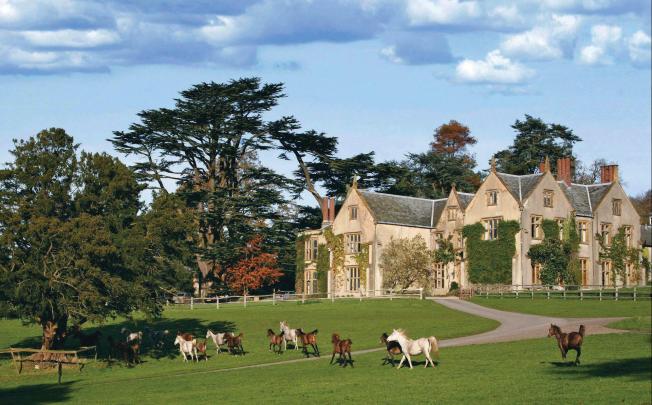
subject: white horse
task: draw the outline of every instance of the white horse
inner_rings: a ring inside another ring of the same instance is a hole
[[[214,333],[210,330],[207,330],[206,339],[207,339],[211,338],[216,346],[218,355],[220,352],[220,346],[227,344],[226,337],[232,334],[228,332],[220,333]]]
[[[429,362],[434,368],[435,366],[430,355],[431,351],[434,351],[437,356],[439,351],[437,340],[433,335],[427,338],[421,338],[414,340],[409,339],[405,334],[403,330],[399,329],[400,330],[393,330],[393,332],[387,339],[387,341],[397,341],[401,347],[403,352],[403,356],[397,368],[400,369],[405,359],[407,358],[410,368],[413,368],[411,360],[411,356],[415,355],[424,354],[426,358],[426,362],[425,367],[427,368]]]
[[[283,332],[283,336],[284,350],[285,352],[287,349],[287,342],[289,341],[293,342],[295,350],[298,350],[298,340],[297,329],[290,329],[286,321],[280,321],[280,331]]]
[[[189,341],[185,340],[181,335],[177,335],[174,344],[179,346],[180,351],[184,358],[184,362],[188,362],[187,355],[190,355],[191,362],[194,358],[198,363],[198,358],[196,345],[197,343],[196,339]]]

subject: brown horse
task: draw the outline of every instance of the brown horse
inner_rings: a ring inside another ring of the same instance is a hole
[[[179,336],[184,340],[188,341],[192,341],[194,337],[191,333],[177,331],[177,336]]]
[[[275,353],[280,354],[282,353],[282,345],[284,341],[284,333],[282,330],[280,334],[276,335],[272,329],[268,329],[267,334],[269,341],[269,350],[272,351],[272,349]]]
[[[71,335],[77,338],[80,342],[80,346],[84,347],[97,346],[101,335],[101,332],[98,330],[92,333],[88,334],[84,334],[80,329],[79,325],[76,325],[72,328]]]
[[[402,350],[399,343],[396,341],[388,341],[389,334],[383,333],[380,338],[380,343],[386,345],[387,355],[384,360],[383,365],[390,364],[394,367],[394,356],[402,354]]]
[[[333,351],[332,356],[330,364],[333,364],[333,361],[336,354],[339,354],[338,362],[339,362],[341,366],[346,367],[347,363],[350,363],[353,368],[353,362],[351,356],[351,352],[352,340],[348,339],[341,340],[339,334],[335,333],[332,335]],[[348,361],[346,356],[348,353]]]
[[[316,329],[310,333],[306,333],[301,329],[297,329],[297,337],[301,340],[303,347],[303,351],[307,358],[309,354],[307,350],[307,346],[310,345],[313,349],[313,354],[320,358],[319,350],[317,344],[317,336],[318,330]]]
[[[140,363],[139,355],[140,349],[140,343],[137,341],[128,342],[116,341],[115,342],[112,336],[108,336],[107,340],[109,344],[110,349],[110,353],[116,354],[121,356],[127,364],[136,363]]]
[[[201,342],[197,342],[195,346],[197,351],[197,354],[203,356],[206,362],[208,360],[207,351],[207,344],[205,340]]]
[[[239,353],[243,355],[245,354],[242,344],[243,333],[240,333],[238,336],[231,334],[225,336],[225,337],[229,351],[234,355],[236,355]]]
[[[551,324],[548,333],[548,337],[555,336],[557,340],[563,359],[566,359],[567,352],[570,350],[575,350],[577,354],[574,364],[580,364],[581,347],[585,333],[585,329],[584,325],[580,325],[578,332],[564,333],[561,330],[557,325]]]

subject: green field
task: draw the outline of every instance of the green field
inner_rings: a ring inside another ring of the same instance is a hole
[[[352,339],[354,350],[378,347],[378,334],[393,327],[405,327],[411,336],[435,335],[441,339],[475,333],[495,328],[496,322],[456,312],[430,301],[397,300],[392,301],[356,301],[301,304],[287,303],[278,306],[226,307],[220,309],[168,310],[156,326],[200,332],[209,327],[244,331],[246,356],[213,355],[207,363],[184,364],[174,347],[144,356],[145,363],[132,368],[101,361],[79,373],[72,369],[64,370],[63,384],[57,385],[53,372],[29,371],[18,377],[7,360],[0,362],[0,403],[134,403],[156,403],[176,401],[241,403],[247,401],[254,403],[332,403],[338,401],[354,401],[364,403],[438,402],[537,403],[549,402],[650,403],[650,334],[592,335],[585,342],[581,366],[573,367],[562,362],[554,341],[550,339],[538,339],[518,342],[442,349],[438,369],[424,369],[421,357],[413,370],[397,370],[381,365],[383,352],[354,355],[355,369],[327,365],[330,358],[329,334],[335,330]],[[299,352],[287,352],[280,356],[268,352],[264,333],[267,328],[277,329],[281,319],[306,329],[319,328],[323,358],[290,364],[235,370],[229,368],[304,358]],[[37,342],[38,328],[23,326],[17,321],[0,321],[2,347]],[[116,322],[101,328],[116,333],[124,324],[129,327],[142,326],[144,321],[136,323]],[[636,316],[641,309],[623,309],[623,315]]]

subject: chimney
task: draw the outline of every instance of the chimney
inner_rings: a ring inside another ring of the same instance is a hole
[[[557,160],[557,180],[565,182],[568,187],[571,183],[571,157],[565,157]]]
[[[611,165],[605,165],[600,167],[600,183],[608,183],[618,181],[618,165],[613,164]]]
[[[331,199],[330,197],[329,216],[329,221],[332,223],[334,221],[335,215],[335,199],[333,196]]]
[[[544,162],[540,162],[538,167],[539,173],[544,173],[545,169],[545,165]]]
[[[329,222],[328,219],[328,197],[324,197],[321,201],[322,219],[322,224],[325,224]]]

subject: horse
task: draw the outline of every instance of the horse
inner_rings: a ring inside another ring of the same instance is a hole
[[[126,336],[126,342],[130,342],[135,340],[142,341],[143,333],[142,331],[132,332],[124,327],[121,329],[121,333]]]
[[[207,339],[211,338],[216,346],[217,354],[221,353],[220,352],[220,346],[226,345],[227,342],[226,339],[227,336],[232,335],[230,332],[216,333],[212,332],[211,330],[207,330],[206,339]]]
[[[295,350],[298,350],[298,342],[297,329],[290,329],[286,321],[280,321],[280,331],[283,332],[284,340],[284,350],[287,350],[287,340],[293,342]]]
[[[159,349],[163,347],[165,343],[165,337],[170,333],[169,330],[153,330],[148,327],[144,327],[145,330],[153,347],[159,348]]]
[[[87,334],[82,333],[78,324],[72,328],[71,334],[76,337],[77,337],[82,347],[97,346],[101,335],[101,331],[97,330],[93,333]]]
[[[380,343],[386,346],[387,354],[384,360],[383,365],[390,363],[394,367],[394,356],[399,355],[403,353],[400,344],[396,341],[389,341],[387,340],[389,336],[385,333],[383,333],[380,338]]]
[[[109,354],[111,357],[111,353],[116,353],[121,354],[123,358],[126,363],[131,364],[133,359],[133,363],[140,363],[139,355],[140,345],[138,342],[134,342],[130,343],[120,341],[116,342],[111,335],[107,338],[109,345],[110,349]]]
[[[184,362],[188,362],[187,356],[190,356],[191,362],[194,358],[197,362],[198,360],[196,344],[197,343],[196,339],[189,340],[185,340],[181,334],[178,334],[174,342],[174,345],[179,345],[179,349],[184,358]]]
[[[280,354],[282,353],[282,344],[284,341],[284,333],[282,330],[280,334],[276,335],[272,329],[267,329],[267,336],[269,340],[269,350],[272,351],[272,349],[275,353]]]
[[[585,325],[580,325],[578,332],[563,333],[558,325],[551,324],[548,333],[548,337],[555,336],[557,340],[561,353],[563,359],[565,360],[567,356],[567,352],[570,350],[575,350],[577,354],[574,364],[579,365],[580,363],[581,347],[585,333]]]
[[[202,341],[204,342],[196,342],[195,348],[196,350],[196,355],[202,355],[206,361],[208,360],[207,351],[207,345],[206,341]]]
[[[413,368],[411,360],[411,356],[415,355],[424,354],[426,357],[426,362],[425,366],[427,369],[429,362],[434,368],[435,366],[430,355],[431,351],[433,351],[438,355],[439,350],[437,340],[434,336],[412,340],[408,338],[403,330],[399,329],[400,330],[393,330],[393,332],[387,339],[388,342],[397,341],[399,344],[403,353],[403,356],[397,368],[400,369],[405,359],[407,359],[411,369]]]
[[[344,367],[346,367],[347,363],[350,363],[353,368],[353,362],[351,356],[351,350],[352,342],[350,339],[346,339],[342,340],[337,332],[332,334],[333,351],[331,360],[329,364],[333,364],[333,361],[336,354],[339,354],[338,362]],[[346,356],[348,353],[348,361]]]
[[[230,334],[226,335],[226,342],[230,352],[234,355],[238,352],[243,355],[245,354],[242,344],[243,332],[238,335]]]
[[[301,328],[296,330],[297,337],[301,339],[303,347],[303,351],[307,358],[309,354],[307,350],[307,346],[310,345],[313,349],[314,354],[318,357],[320,357],[319,350],[317,344],[317,335],[318,331],[316,328],[313,332],[305,333]]]

